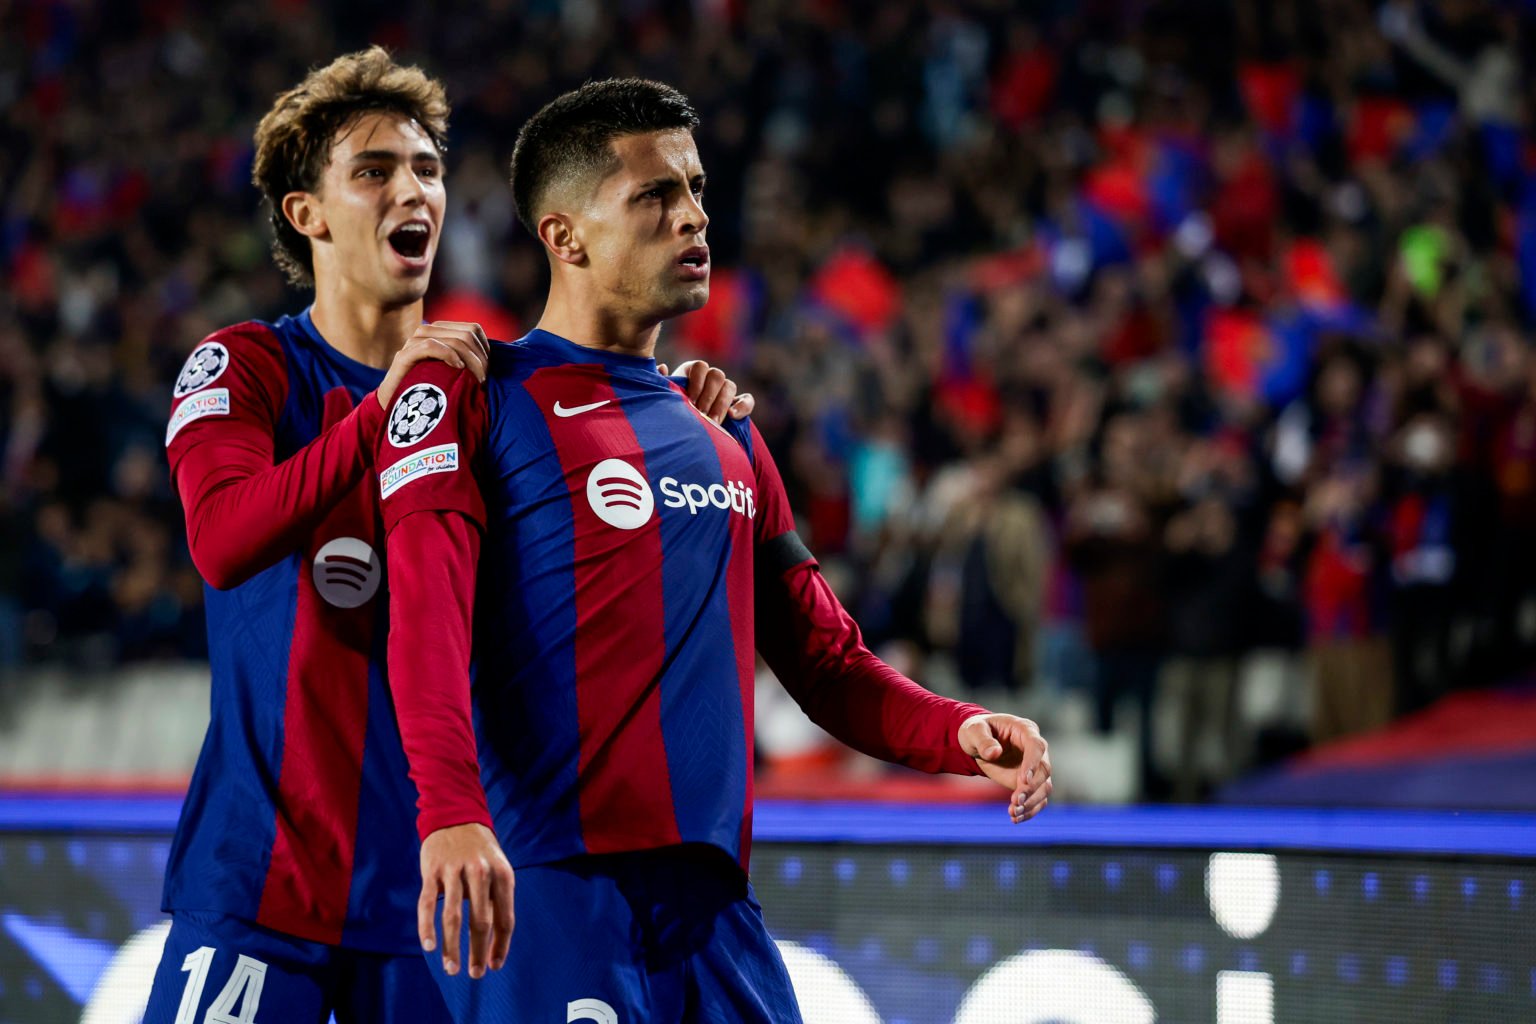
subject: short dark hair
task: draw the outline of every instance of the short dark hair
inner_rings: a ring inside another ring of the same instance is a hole
[[[619,137],[677,129],[692,131],[701,123],[697,112],[683,93],[661,82],[636,78],[620,78],[590,82],[553,100],[536,113],[519,131],[511,161],[511,183],[517,215],[528,231],[536,236],[539,212],[551,185],[563,178],[595,172],[608,173],[618,160],[609,144]]]
[[[396,113],[415,122],[426,133],[441,154],[446,152],[449,107],[443,85],[416,67],[396,64],[386,49],[377,46],[339,57],[328,65],[312,70],[299,85],[279,95],[255,131],[256,151],[252,179],[266,199],[275,236],[272,256],[294,286],[313,285],[313,256],[310,240],[294,228],[281,210],[283,196],[294,191],[316,192],[339,132],[362,114],[381,111]]]

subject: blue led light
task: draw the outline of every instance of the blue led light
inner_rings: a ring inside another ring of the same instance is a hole
[[[913,958],[917,963],[928,964],[936,963],[940,958],[940,944],[936,938],[929,936],[921,936],[914,942]]]
[[[851,858],[842,858],[837,861],[834,868],[834,873],[839,882],[845,885],[853,882],[857,875],[857,865]]]
[[[787,884],[794,885],[802,879],[804,869],[802,861],[796,857],[788,857],[780,864],[780,878]]]
[[[1097,946],[1092,940],[1086,940],[1076,947],[1078,951],[1088,956],[1097,957]]]
[[[1160,891],[1167,893],[1173,890],[1178,881],[1179,875],[1178,869],[1173,864],[1159,864],[1155,873],[1157,885]]]
[[[1303,952],[1298,951],[1292,953],[1290,964],[1290,971],[1293,976],[1302,976],[1307,973],[1308,965],[1308,960],[1307,955]]]
[[[1149,967],[1151,959],[1150,947],[1146,943],[1133,941],[1127,945],[1127,961],[1134,970],[1145,970]]]
[[[866,961],[878,962],[884,959],[885,953],[883,944],[878,938],[868,937],[860,945],[858,951],[860,957]]]
[[[1314,874],[1314,884],[1317,892],[1321,895],[1327,895],[1331,887],[1331,872],[1325,869],[1319,869]]]
[[[1463,878],[1462,885],[1462,893],[1465,899],[1471,900],[1476,897],[1478,889],[1478,884],[1476,879],[1471,877]]]
[[[82,868],[85,864],[87,856],[86,843],[77,840],[69,842],[66,846],[66,854],[70,864],[76,868]]]
[[[813,933],[805,937],[805,945],[816,952],[829,958],[835,958],[833,942],[828,935],[821,933]]]
[[[1523,886],[1521,881],[1517,879],[1509,882],[1507,889],[1508,898],[1511,905],[1511,909],[1518,909],[1520,903],[1523,895]]]
[[[889,878],[893,884],[900,886],[906,885],[910,878],[910,867],[907,861],[903,859],[895,859],[890,862],[888,869]]]
[[[1430,890],[1430,881],[1428,877],[1423,875],[1419,875],[1414,877],[1412,884],[1412,891],[1415,900],[1422,902],[1427,898]]]
[[[1458,966],[1455,961],[1443,960],[1438,963],[1437,974],[1438,985],[1443,989],[1454,989],[1458,983]]]
[[[30,975],[25,979],[24,986],[24,990],[28,998],[35,1001],[43,999],[44,993],[44,987],[41,979],[35,975]]]
[[[1249,972],[1259,972],[1261,968],[1258,953],[1252,949],[1245,948],[1239,951],[1237,957],[1237,966],[1240,971]]]
[[[1378,897],[1380,888],[1379,877],[1375,872],[1368,872],[1363,875],[1362,882],[1362,891],[1366,900],[1373,901]]]
[[[126,867],[134,860],[134,850],[132,846],[126,843],[112,843],[107,847],[108,861],[114,867]]]
[[[1058,861],[1053,864],[1051,872],[1051,878],[1054,885],[1059,888],[1064,887],[1070,879],[1071,871],[1070,865],[1064,861]]]
[[[46,850],[43,844],[39,842],[33,842],[28,844],[27,849],[28,861],[34,867],[42,865],[46,859]]]
[[[1017,862],[1010,859],[1004,859],[998,863],[996,870],[996,882],[999,888],[1009,890],[1014,889],[1017,883],[1019,871]]]
[[[1487,994],[1503,993],[1507,985],[1507,975],[1497,964],[1484,964],[1479,967],[1478,978],[1478,991]]]
[[[1103,879],[1107,887],[1112,890],[1119,890],[1123,877],[1123,867],[1117,862],[1106,862],[1103,867]]]
[[[1340,979],[1350,984],[1357,984],[1360,979],[1360,962],[1357,954],[1341,954],[1338,959],[1337,966],[1337,974]]]
[[[966,952],[966,959],[968,963],[974,966],[989,964],[994,960],[994,948],[992,942],[986,936],[973,936],[968,942]]]
[[[965,874],[964,867],[959,861],[946,861],[943,867],[943,876],[945,887],[952,889],[957,889],[963,886],[965,881]]]
[[[1409,973],[1408,962],[1405,957],[1393,956],[1387,959],[1385,970],[1386,981],[1394,987],[1400,987],[1407,983]]]
[[[1205,952],[1203,946],[1196,944],[1189,944],[1183,951],[1181,957],[1181,966],[1188,973],[1194,974],[1199,972],[1203,969],[1205,961]]]

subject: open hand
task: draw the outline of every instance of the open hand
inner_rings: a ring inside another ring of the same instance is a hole
[[[421,846],[422,887],[418,903],[418,932],[423,951],[432,952],[436,947],[435,905],[439,896],[443,898],[443,964],[446,974],[457,975],[460,962],[460,936],[464,900],[468,900],[470,928],[469,975],[479,979],[488,967],[499,970],[507,958],[514,921],[513,899],[514,873],[493,832],[482,824],[471,823],[432,831]]]

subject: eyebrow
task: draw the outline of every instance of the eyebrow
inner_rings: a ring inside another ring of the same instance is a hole
[[[350,162],[354,164],[373,161],[391,161],[399,159],[399,154],[391,150],[365,150],[354,155]],[[430,151],[418,151],[410,156],[411,161],[426,160],[441,162],[440,155]]]
[[[662,175],[641,183],[637,186],[639,189],[646,190],[663,186],[671,186],[675,187],[683,183],[679,176],[667,175]],[[690,183],[707,181],[707,174],[701,172],[688,179]]]

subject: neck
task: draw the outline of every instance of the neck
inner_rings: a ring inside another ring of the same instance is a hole
[[[377,299],[360,295],[343,280],[327,285],[317,280],[316,296],[312,312],[313,323],[329,345],[357,362],[380,369],[387,368],[394,356],[407,342],[422,321],[424,301],[420,299],[405,305],[392,306],[381,304]]]
[[[538,329],[557,335],[581,346],[619,354],[652,358],[660,329],[660,320],[640,319],[601,307],[600,303],[576,294],[576,290],[562,282],[557,271],[554,277],[544,311],[537,325]]]

